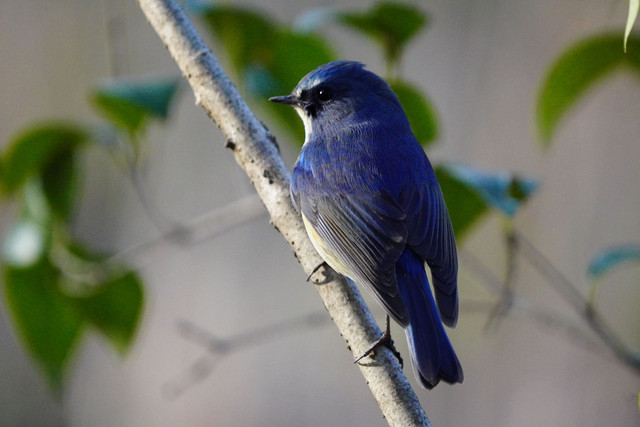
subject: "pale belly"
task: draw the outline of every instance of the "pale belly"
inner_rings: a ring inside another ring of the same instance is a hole
[[[309,223],[302,213],[302,218],[308,235],[315,249],[323,259],[328,264],[337,272],[345,276],[350,277],[350,273],[344,264],[339,259],[330,247],[321,239],[319,235]]]

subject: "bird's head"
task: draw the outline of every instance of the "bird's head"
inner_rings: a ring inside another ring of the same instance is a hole
[[[375,119],[382,121],[393,114],[402,113],[402,107],[387,83],[375,74],[365,69],[363,64],[350,61],[335,61],[323,65],[310,72],[299,82],[290,95],[273,97],[269,101],[292,105],[300,116],[304,124],[307,138],[318,126],[325,128],[347,123],[356,124],[360,122],[371,122]]]

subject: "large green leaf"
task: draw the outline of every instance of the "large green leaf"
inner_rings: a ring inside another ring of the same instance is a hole
[[[625,54],[620,47],[621,34],[603,34],[580,41],[561,54],[551,67],[541,86],[537,101],[537,119],[538,129],[545,147],[549,145],[557,126],[575,104],[595,83],[600,81],[614,70],[624,66],[636,73],[640,72],[640,36],[630,36],[627,43],[634,48]]]
[[[391,82],[392,91],[394,91],[401,103],[406,113],[412,128],[414,134],[423,147],[426,147],[436,140],[438,134],[438,124],[437,115],[435,109],[426,96],[421,93],[418,89],[407,82],[399,80]]]
[[[598,279],[615,267],[621,264],[631,262],[640,262],[640,244],[627,244],[629,245],[624,245],[609,247],[596,254],[590,262],[588,268],[588,274],[591,279]]]
[[[6,264],[4,266],[4,288],[10,314],[19,333],[28,350],[42,368],[49,383],[53,388],[57,388],[60,384],[75,343],[79,338],[83,321],[81,316],[73,307],[65,296],[59,292],[58,281],[60,277],[59,272],[43,257],[39,262],[27,268],[22,268]]]
[[[204,19],[209,30],[225,48],[235,72],[241,74],[249,64],[259,64],[271,61],[271,49],[277,36],[277,25],[275,21],[263,13],[234,5],[217,3],[201,7],[198,11]]]
[[[456,175],[451,173],[448,166],[444,165],[435,167],[436,175],[442,189],[449,213],[458,242],[460,242],[465,238],[467,234],[489,210],[489,206],[483,198],[479,196],[475,190],[465,182],[459,179]]]
[[[150,118],[156,118],[162,120],[166,120],[172,102],[179,87],[179,78],[169,78],[134,82],[117,80],[104,85],[91,94],[91,100],[99,112],[112,123],[132,135],[136,134],[143,130],[145,125]]]
[[[135,272],[129,271],[108,280],[92,289],[89,294],[81,297],[74,297],[75,304],[86,320],[95,327],[108,338],[119,352],[125,352],[130,346],[135,335],[142,312],[143,304],[143,290],[141,280]]]
[[[55,163],[59,164],[61,156],[71,155],[76,148],[88,138],[88,134],[81,127],[59,123],[52,123],[48,124],[41,124],[30,127],[9,141],[9,147],[4,156],[4,187],[9,194],[13,194],[24,186],[31,177],[43,175],[47,169]]]
[[[464,183],[483,199],[485,203],[500,211],[508,217],[513,217],[524,202],[526,202],[539,186],[538,181],[533,178],[505,171],[497,172],[489,172],[480,170],[467,166],[450,164],[445,167],[448,172],[458,180]]]
[[[380,1],[376,3],[369,9],[363,12],[347,12],[337,15],[338,21],[353,29],[371,37],[382,45],[387,63],[392,64],[399,60],[406,43],[422,29],[427,22],[427,16],[420,10],[412,5],[395,2]]]

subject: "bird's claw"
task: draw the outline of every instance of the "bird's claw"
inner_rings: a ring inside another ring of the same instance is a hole
[[[390,331],[390,320],[387,314],[386,321],[386,328],[381,337],[377,340],[359,357],[353,363],[358,363],[364,358],[368,356],[372,353],[378,348],[382,346],[387,347],[394,355],[397,359],[401,367],[403,367],[403,359],[400,353],[395,347]]]
[[[311,277],[323,267],[325,268],[324,274],[325,278],[324,280],[320,281],[313,282],[314,284],[319,285],[326,283],[330,280],[332,276],[328,273],[329,267],[329,266],[324,260],[323,262],[319,264],[315,267],[307,277],[306,280],[308,283],[311,279]]]

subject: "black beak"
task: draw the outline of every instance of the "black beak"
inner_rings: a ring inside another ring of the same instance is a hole
[[[300,100],[296,97],[292,95],[288,95],[284,96],[278,96],[269,98],[269,101],[283,104],[292,105],[299,105]]]

